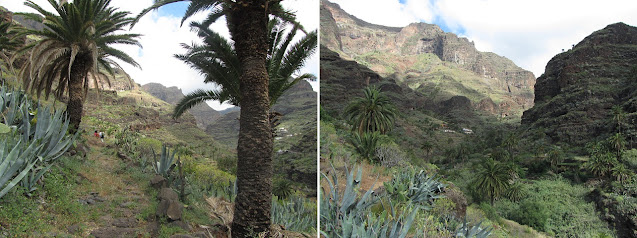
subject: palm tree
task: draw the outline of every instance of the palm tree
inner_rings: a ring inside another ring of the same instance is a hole
[[[555,146],[549,151],[548,155],[548,159],[553,170],[557,170],[557,166],[564,161],[564,157],[565,157],[563,152],[560,148],[560,147]]]
[[[482,196],[486,196],[490,198],[491,205],[493,205],[495,199],[499,197],[509,188],[510,173],[505,165],[490,158],[481,163],[476,174],[476,176],[472,183],[473,188]]]
[[[12,62],[8,54],[11,51],[13,51],[22,45],[25,42],[21,42],[17,36],[12,32],[14,27],[13,27],[11,22],[4,22],[0,21],[0,60],[3,65],[0,65],[0,83],[4,82],[3,81],[3,71],[13,71],[13,67]],[[1,68],[4,67],[4,69]]]
[[[591,155],[590,159],[584,165],[585,168],[595,175],[602,177],[610,177],[613,169],[618,163],[617,159],[610,153],[600,153]]]
[[[396,109],[388,97],[384,94],[375,86],[369,86],[364,89],[364,96],[355,99],[345,108],[345,116],[346,118],[352,126],[352,130],[362,134],[366,132],[373,132],[377,131],[384,134],[390,131],[393,127],[396,114]]]
[[[509,133],[503,142],[503,146],[506,148],[509,155],[509,159],[513,159],[514,155],[513,151],[517,145],[519,141],[519,138],[513,133]]]
[[[231,233],[233,237],[247,237],[254,233],[263,233],[266,237],[270,237],[270,226],[271,198],[273,169],[272,165],[273,143],[269,114],[270,105],[269,86],[269,76],[266,64],[269,50],[269,38],[267,27],[270,14],[284,21],[298,24],[295,19],[295,15],[282,7],[280,1],[248,0],[239,1],[221,0],[155,0],[154,4],[141,12],[137,19],[152,10],[171,3],[187,1],[190,3],[182,19],[182,23],[195,13],[207,10],[212,10],[205,22],[214,22],[222,16],[226,17],[229,30],[237,57],[239,70],[239,96],[241,100],[240,119],[240,127],[237,151],[238,158],[237,167],[237,184],[238,192],[234,209],[234,215]]]
[[[610,145],[614,150],[615,148],[615,155],[618,161],[620,161],[625,147],[626,142],[623,135],[620,133],[615,133],[614,135],[607,139]]]
[[[426,154],[426,156],[428,159],[431,152],[433,149],[434,145],[429,141],[426,141],[421,145],[421,149],[425,150]]]
[[[21,77],[26,88],[39,96],[43,91],[47,98],[52,92],[58,100],[67,92],[69,98],[67,106],[67,112],[70,118],[70,125],[69,130],[73,133],[78,130],[81,120],[85,95],[88,89],[88,80],[92,78],[97,86],[99,80],[108,80],[108,76],[114,76],[114,68],[122,69],[111,57],[138,67],[137,62],[124,52],[111,47],[114,44],[127,44],[141,46],[137,40],[140,34],[122,34],[118,32],[128,25],[132,23],[133,19],[128,17],[129,12],[124,12],[109,6],[111,0],[76,0],[71,3],[63,1],[61,5],[54,0],[48,0],[57,14],[45,10],[31,0],[27,0],[25,4],[45,16],[43,24],[47,27],[40,31],[34,30],[25,30],[25,34],[38,36],[42,39],[26,46],[22,51],[30,50],[31,55],[21,71]],[[24,15],[28,17],[33,15]]]
[[[236,53],[232,44],[226,39],[208,28],[209,23],[196,23],[192,22],[191,26],[203,40],[204,44],[182,45],[189,51],[185,54],[176,56],[204,75],[206,83],[213,82],[221,88],[214,90],[197,90],[183,97],[174,109],[173,117],[178,118],[187,110],[207,100],[215,100],[221,103],[228,102],[236,106],[240,106],[239,76],[240,70]],[[292,41],[298,31],[298,26],[294,26],[289,33],[285,34],[286,24],[275,18],[270,20],[268,27],[270,34],[270,46],[266,64],[270,78],[269,85],[270,108],[274,105],[282,94],[301,80],[316,80],[315,76],[307,73],[296,76],[292,75],[302,67],[304,63],[315,51],[317,43],[317,31],[312,31],[292,45]]]
[[[618,133],[621,133],[621,125],[625,119],[626,115],[622,107],[618,105],[614,105],[611,110],[611,112],[613,119],[616,123],[618,128]]]
[[[615,180],[623,184],[629,180],[634,174],[634,172],[626,167],[624,164],[616,164],[612,169],[611,173]]]

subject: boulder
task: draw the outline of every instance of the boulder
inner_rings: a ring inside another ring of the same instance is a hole
[[[155,175],[151,180],[150,182],[152,187],[158,189],[163,188],[167,186],[167,182],[165,178],[163,176],[159,175]]]

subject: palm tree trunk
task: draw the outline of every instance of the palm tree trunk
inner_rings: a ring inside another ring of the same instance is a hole
[[[71,76],[68,87],[69,93],[69,100],[67,106],[67,111],[69,118],[69,132],[73,134],[77,132],[79,128],[81,121],[83,110],[84,93],[83,80],[87,75],[87,70],[85,70],[85,63],[76,61],[76,63],[72,66],[71,71]]]
[[[268,85],[268,75],[265,63],[267,52],[267,38],[266,27],[268,19],[265,7],[266,3],[262,0],[248,0],[236,5],[232,10],[229,18],[230,32],[235,44],[235,48],[243,70],[239,78],[241,95],[240,110],[240,127],[237,151],[238,156],[237,173],[237,181],[238,193],[235,201],[234,216],[231,233],[233,237],[253,237],[258,234],[265,232],[266,237],[270,237],[270,219],[272,180],[273,171],[272,162],[273,140],[268,115],[269,108]]]

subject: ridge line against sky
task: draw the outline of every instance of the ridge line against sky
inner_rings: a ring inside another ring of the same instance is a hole
[[[562,0],[558,1],[550,0],[329,0],[340,5],[342,9],[362,20],[374,24],[397,27],[403,27],[414,22],[424,22],[438,25],[446,32],[450,32],[474,42],[477,49],[484,52],[492,52],[510,59],[522,68],[532,71],[537,78],[542,74],[548,61],[557,54],[569,49],[592,33],[614,23],[623,22],[632,26],[637,26],[637,1],[631,0]]]
[[[160,83],[166,87],[177,86],[186,94],[198,89],[215,89],[212,85],[203,83],[204,77],[181,61],[173,57],[174,54],[181,54],[187,52],[179,45],[183,43],[190,44],[194,42],[201,42],[195,33],[190,31],[189,22],[194,21],[200,21],[206,18],[206,13],[198,13],[190,18],[180,27],[181,19],[188,5],[185,1],[167,5],[142,17],[130,32],[144,35],[139,40],[143,48],[127,45],[115,45],[115,47],[127,53],[141,65],[142,69],[126,64],[120,64],[129,75],[138,83],[142,85],[152,82]],[[297,12],[297,18],[307,31],[318,29],[319,19],[319,0],[286,0],[282,3],[285,8]],[[146,8],[153,4],[153,0],[112,0],[111,5],[125,11],[131,12],[133,17]],[[0,5],[13,12],[36,12],[32,9],[24,5],[24,0],[1,1]],[[311,73],[318,76],[319,72],[319,58],[317,49],[313,56],[305,63],[305,67],[299,72],[306,73]],[[230,39],[224,17],[210,27],[228,39]],[[216,110],[222,110],[232,106],[228,104],[220,105],[217,101],[207,103]],[[39,0],[33,0],[48,11],[54,11],[47,1]],[[310,82],[315,91],[318,90],[318,82]],[[296,41],[304,34],[297,34]]]

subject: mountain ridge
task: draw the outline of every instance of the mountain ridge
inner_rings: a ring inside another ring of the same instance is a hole
[[[624,132],[631,141],[637,136],[633,122],[637,119],[637,84],[634,79],[637,71],[637,28],[621,23],[615,23],[593,33],[585,38],[572,49],[554,56],[548,63],[544,74],[539,77],[536,84],[535,106],[523,113],[521,124],[535,128],[546,128],[547,135],[555,141],[578,146],[582,146],[590,141],[607,137],[617,129],[612,119],[611,107],[618,105],[626,114]]]
[[[468,97],[475,105],[487,97],[497,104],[498,110],[506,114],[521,115],[522,111],[533,106],[533,89],[535,82],[535,77],[532,72],[522,69],[509,59],[490,52],[481,52],[476,49],[474,43],[465,38],[443,31],[438,25],[423,23],[413,23],[401,28],[393,27],[385,27],[365,22],[342,10],[338,4],[323,0],[321,4],[321,42],[328,48],[340,54],[344,59],[357,61],[383,76],[395,79],[402,87],[409,87],[425,94],[430,94],[429,88],[441,87],[443,94],[434,101],[443,101],[459,95]]]
[[[175,86],[167,87],[159,83],[151,82],[153,83],[148,83],[141,86],[142,90],[143,90],[160,99],[174,106],[185,96],[180,88]],[[207,126],[222,115],[221,113],[215,110],[205,103],[200,103],[200,104],[188,110],[195,117],[197,125],[200,129],[205,130]]]

